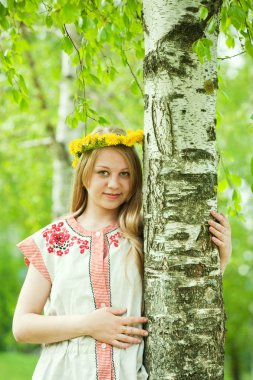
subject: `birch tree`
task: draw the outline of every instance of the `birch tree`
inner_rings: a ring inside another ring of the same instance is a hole
[[[149,334],[146,346],[146,363],[150,380],[159,379],[181,380],[185,379],[204,380],[223,380],[223,372],[225,321],[222,296],[222,286],[218,250],[212,246],[207,224],[211,209],[217,209],[217,167],[218,159],[215,147],[215,110],[217,83],[216,54],[220,1],[205,1],[205,8],[208,15],[204,20],[200,18],[201,2],[165,0],[150,1],[143,0],[143,17],[145,48],[144,71],[145,110],[144,115],[145,146],[144,151],[144,211],[145,225],[144,229],[145,279],[145,304],[146,314],[150,321]],[[192,49],[192,45],[201,38],[210,53],[210,59],[200,62]],[[216,26],[215,33],[208,33],[208,21],[211,17]]]
[[[222,289],[218,253],[210,244],[207,225],[210,208],[216,208],[217,158],[215,147],[215,98],[217,86],[216,67],[216,49],[220,1],[153,1],[143,0],[144,17],[141,17],[141,0],[88,0],[26,1],[0,0],[0,17],[1,45],[0,56],[2,81],[8,84],[14,100],[22,111],[27,111],[29,89],[25,85],[27,75],[22,56],[27,49],[22,30],[29,30],[29,36],[33,36],[39,31],[56,31],[59,38],[57,46],[67,53],[72,64],[77,67],[75,78],[64,70],[63,82],[68,83],[61,92],[59,129],[64,126],[63,136],[53,128],[47,129],[48,135],[43,141],[47,144],[54,140],[56,163],[56,172],[65,167],[66,158],[66,113],[71,112],[67,120],[72,128],[83,122],[88,132],[98,125],[107,125],[111,123],[110,115],[118,113],[112,108],[106,115],[96,108],[86,89],[93,86],[93,90],[103,83],[107,87],[125,67],[132,76],[125,87],[132,90],[132,96],[127,96],[123,103],[118,103],[116,108],[125,112],[127,120],[122,126],[131,120],[133,127],[139,124],[132,117],[136,110],[131,102],[131,112],[125,111],[126,103],[137,95],[142,99],[142,70],[138,67],[144,56],[142,28],[145,39],[144,79],[145,83],[145,146],[144,169],[145,181],[144,204],[145,230],[145,295],[146,310],[150,320],[150,334],[146,347],[146,363],[151,379],[222,379],[223,369],[224,313],[222,302]],[[221,19],[221,29],[225,33],[227,46],[233,47],[238,33],[243,53],[253,56],[252,37],[252,0],[223,0]],[[76,47],[65,29],[68,24],[74,25],[80,37],[80,44]],[[241,204],[237,189],[233,194],[236,216]],[[65,200],[54,207],[54,216],[61,214]],[[115,53],[122,59],[122,67],[113,60]],[[57,200],[65,199],[56,192],[54,196]],[[73,80],[76,84],[73,94],[70,84]],[[59,186],[60,180],[54,175],[54,180]],[[83,97],[74,96],[82,90]],[[192,45],[199,59],[193,54]],[[4,105],[6,93],[2,96]]]

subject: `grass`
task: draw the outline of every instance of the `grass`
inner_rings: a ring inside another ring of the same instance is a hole
[[[27,354],[12,352],[4,352],[0,354],[0,373],[1,379],[6,380],[4,379],[13,380],[31,380],[32,376],[35,366],[38,360],[38,356],[33,354]]]

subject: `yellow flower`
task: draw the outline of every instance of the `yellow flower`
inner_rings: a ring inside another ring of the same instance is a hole
[[[72,165],[74,168],[77,165],[80,155],[85,151],[102,147],[111,146],[116,146],[120,144],[127,146],[132,146],[136,143],[143,143],[144,132],[139,129],[136,131],[132,130],[128,130],[126,135],[118,135],[114,133],[104,134],[97,134],[99,133],[85,135],[80,139],[76,139],[69,143],[69,149],[71,154],[75,155]]]
[[[76,168],[77,164],[78,164],[79,158],[78,156],[75,156],[72,163],[72,167],[75,168]]]

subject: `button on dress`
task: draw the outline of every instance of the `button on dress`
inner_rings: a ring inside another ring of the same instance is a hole
[[[134,257],[128,253],[131,246],[129,240],[123,237],[118,224],[112,224],[96,231],[85,230],[72,216],[52,223],[25,239],[17,245],[24,255],[26,264],[32,263],[51,284],[51,292],[44,308],[44,314],[50,316],[72,315],[89,313],[99,308],[108,307],[127,308],[126,316],[141,316],[142,302],[142,281]],[[85,336],[51,344],[43,344],[40,357],[33,375],[33,380],[145,380],[149,377],[143,365],[143,356],[144,342],[133,345],[126,349],[120,349],[96,340],[89,336]],[[139,325],[135,327],[143,327]]]

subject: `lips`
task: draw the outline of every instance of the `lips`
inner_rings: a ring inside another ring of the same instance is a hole
[[[114,193],[116,194],[110,193],[104,193],[104,195],[109,199],[113,199],[111,200],[116,199],[121,195],[118,193]]]

